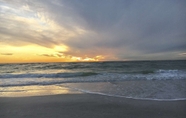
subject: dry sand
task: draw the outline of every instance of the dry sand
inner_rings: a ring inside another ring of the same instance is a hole
[[[64,94],[62,95],[41,96],[35,97],[19,97],[15,98],[7,97],[0,97],[0,118],[186,118],[186,101],[155,101],[141,100],[137,100],[121,98],[111,97],[99,95],[87,94]]]

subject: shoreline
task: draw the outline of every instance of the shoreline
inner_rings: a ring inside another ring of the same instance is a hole
[[[149,84],[157,84],[158,81],[145,81],[141,80],[139,81],[135,81],[115,82],[116,83],[108,82],[98,82],[74,83],[66,83],[50,85],[38,85],[22,86],[0,87],[0,98],[3,97],[13,97],[11,98],[17,97],[22,98],[20,97],[25,97],[44,96],[62,95],[65,94],[86,94],[99,95],[107,97],[114,97],[122,99],[142,100],[144,101],[148,100],[149,101],[186,101],[186,99],[183,95],[176,98],[177,97],[171,98],[158,98],[142,97],[130,96],[122,95],[121,93],[117,94],[114,93],[119,91],[112,91],[113,90],[121,90],[118,92],[120,92],[127,89],[128,85],[135,85],[134,87],[138,86],[139,85],[145,85],[144,82],[148,83]],[[121,86],[126,88],[116,88],[116,85],[123,85]],[[135,90],[138,90],[140,88],[135,88]],[[110,89],[111,91],[111,93],[108,91],[106,91]],[[183,83],[185,83],[186,82],[184,79]],[[137,91],[138,93],[142,91]],[[156,82],[157,83],[152,83],[152,82]],[[131,92],[133,91],[129,91],[129,93]],[[165,93],[162,94],[165,95]]]
[[[53,117],[58,118],[64,117],[62,118],[101,118],[105,117],[108,118],[121,117],[144,118],[150,118],[148,117],[155,118],[159,117],[162,118],[186,118],[186,101],[161,101],[143,100],[139,100],[127,98],[123,98],[108,96],[93,94],[83,93],[81,94],[69,94],[49,95],[43,96],[21,97],[0,97],[0,117],[3,118],[25,118],[23,117],[32,118],[36,117],[43,118],[49,118]]]

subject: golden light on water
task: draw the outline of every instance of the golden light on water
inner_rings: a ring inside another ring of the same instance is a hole
[[[77,93],[75,94],[80,94],[80,92],[76,91],[73,90],[62,86],[50,85],[46,86],[25,86],[9,87],[0,87],[0,97],[18,97],[35,96],[51,95],[62,94],[72,94]],[[7,91],[5,92],[2,91]]]

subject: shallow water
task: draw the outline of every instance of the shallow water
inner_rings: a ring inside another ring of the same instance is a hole
[[[140,81],[129,81],[117,82],[113,82],[85,83],[73,83],[63,84],[64,87],[64,85],[67,87],[83,92],[87,93],[100,94],[110,96],[120,97],[137,99],[159,100],[163,100],[167,101],[174,100],[186,100],[186,80],[160,80],[150,81],[142,80]]]

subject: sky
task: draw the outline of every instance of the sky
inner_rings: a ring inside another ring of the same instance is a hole
[[[0,63],[11,63],[34,62],[61,62],[84,61],[119,61],[142,60],[173,60],[186,59],[186,0],[0,0]]]

